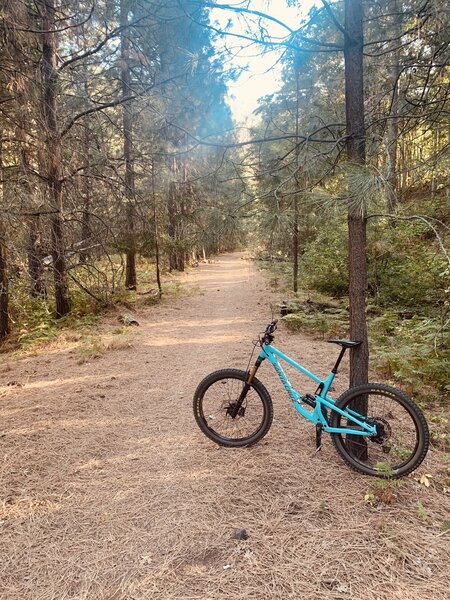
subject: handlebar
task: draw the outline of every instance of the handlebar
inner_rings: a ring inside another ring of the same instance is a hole
[[[273,340],[274,339],[273,334],[274,332],[277,328],[277,324],[278,320],[273,320],[272,322],[268,324],[265,330],[263,337],[262,342],[266,344],[270,344]]]

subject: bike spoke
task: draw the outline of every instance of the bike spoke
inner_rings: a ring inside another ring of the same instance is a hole
[[[398,468],[411,459],[415,452],[417,443],[417,437],[416,426],[410,413],[400,404],[388,396],[379,394],[365,394],[367,405],[367,417],[375,423],[382,433],[378,436],[371,438],[352,435],[343,435],[343,442],[347,451],[356,459],[369,466],[387,470]]]
[[[203,413],[209,428],[221,437],[232,439],[243,439],[250,436],[261,427],[264,417],[264,408],[258,395],[252,388],[248,392],[237,416],[233,419],[229,412],[237,401],[241,393],[244,383],[235,379],[222,379],[210,386],[203,399]]]

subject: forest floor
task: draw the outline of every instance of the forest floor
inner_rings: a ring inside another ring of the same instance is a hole
[[[83,341],[75,333],[21,358],[2,357],[0,397],[0,597],[4,600],[142,600],[260,600],[267,599],[440,600],[449,597],[450,495],[442,482],[449,476],[450,458],[433,446],[417,472],[399,483],[390,483],[384,501],[366,502],[366,493],[377,490],[377,481],[351,471],[334,451],[326,435],[322,452],[314,456],[314,426],[298,418],[269,364],[262,366],[259,376],[273,394],[275,417],[271,431],[260,443],[248,449],[232,450],[218,447],[199,432],[192,414],[192,397],[197,384],[208,372],[228,366],[246,369],[254,338],[271,319],[270,303],[280,300],[251,261],[238,254],[220,256],[214,264],[203,264],[182,278],[188,294],[138,311],[140,327],[117,330],[119,309],[108,315],[94,332],[99,356],[79,352]],[[281,325],[276,338],[277,344],[318,374],[326,374],[333,363],[337,348],[321,341],[288,332]],[[346,363],[336,386],[335,395],[346,387]],[[245,527],[247,540],[232,539],[234,530]]]

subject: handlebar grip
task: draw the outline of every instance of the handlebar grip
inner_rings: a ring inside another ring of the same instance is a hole
[[[278,319],[274,320],[270,323],[267,326],[265,332],[266,334],[270,334],[272,333],[276,330]]]

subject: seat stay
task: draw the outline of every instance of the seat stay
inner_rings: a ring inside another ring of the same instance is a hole
[[[315,396],[319,406],[323,405],[335,412],[337,412],[362,429],[355,429],[351,427],[344,427],[334,428],[324,423],[324,431],[331,433],[345,433],[359,435],[376,435],[376,427],[367,423],[362,415],[348,408],[344,410],[338,407],[334,401],[328,398],[324,398],[321,396]]]

